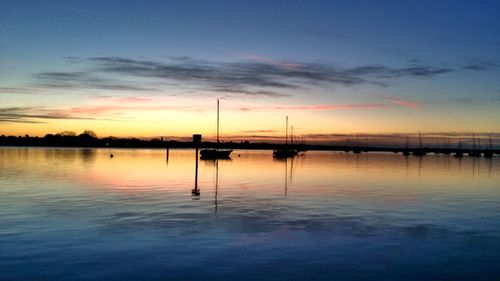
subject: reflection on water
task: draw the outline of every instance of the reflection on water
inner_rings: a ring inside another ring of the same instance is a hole
[[[447,156],[406,157],[395,154],[351,154],[327,152],[308,152],[303,156],[281,160],[273,159],[270,151],[236,151],[232,161],[199,161],[197,170],[195,150],[139,150],[113,149],[114,159],[103,149],[0,148],[0,280],[164,280],[168,279],[243,280],[499,280],[500,242],[500,159],[467,158],[457,159]],[[191,194],[195,187],[200,194]]]

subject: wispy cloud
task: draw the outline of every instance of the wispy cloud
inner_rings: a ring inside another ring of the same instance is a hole
[[[154,77],[182,81],[191,81],[210,86],[254,87],[295,88],[305,85],[316,85],[320,83],[350,85],[370,83],[375,84],[383,84],[383,81],[378,81],[373,79],[388,79],[400,77],[430,77],[446,73],[453,72],[451,68],[442,68],[422,65],[403,68],[394,68],[378,65],[370,65],[348,68],[344,68],[330,64],[322,63],[298,63],[286,62],[263,58],[240,62],[216,62],[196,60],[189,58],[181,58],[168,62],[160,62],[131,59],[119,57],[96,57],[88,60],[97,63],[97,70],[106,72],[145,77]]]
[[[225,94],[232,95],[239,95],[253,97],[259,97],[259,96],[275,98],[287,97],[291,96],[291,95],[284,93],[280,93],[275,91],[261,90],[256,90],[254,91],[250,90],[246,90],[228,87],[227,86],[225,87],[218,87],[210,89],[212,91]]]
[[[22,86],[20,87],[0,87],[0,93],[9,94],[27,94],[36,93],[39,89],[31,87]]]
[[[96,118],[88,117],[75,116],[64,110],[53,109],[41,107],[8,107],[6,108],[0,108],[0,123],[44,123],[48,120],[60,119],[85,120],[92,120]]]
[[[141,103],[150,102],[153,100],[153,97],[148,97],[128,96],[91,96],[90,99],[102,102],[117,103]],[[160,98],[158,97],[154,97],[156,101]]]
[[[500,63],[493,61],[470,61],[463,66],[463,69],[467,70],[478,71],[486,71],[490,70],[494,68],[499,68],[500,70]]]
[[[184,111],[201,112],[207,110],[199,106],[192,106],[188,105],[182,106],[159,105],[155,100],[141,100],[138,102],[132,97],[121,98],[117,97],[113,103],[111,98],[100,104],[68,107],[10,107],[0,108],[0,123],[45,123],[51,120],[59,120],[63,119],[74,120],[106,120],[117,121],[121,120],[124,113],[145,111],[149,112],[154,111]]]
[[[238,108],[241,111],[264,111],[272,110],[295,111],[318,111],[341,110],[364,109],[382,108],[391,107],[391,104],[376,103],[371,104],[358,104],[336,105],[332,104],[312,105],[283,106],[247,106]]]
[[[337,110],[363,109],[382,108],[388,107],[391,105],[379,103],[375,103],[371,104],[358,104],[336,105],[332,104],[316,105],[312,105],[290,106],[275,106],[271,109],[282,110],[306,110],[310,111],[312,110],[316,111]]]
[[[241,111],[260,111],[271,110],[308,111],[319,111],[342,110],[369,109],[386,108],[397,107],[412,108],[416,108],[422,105],[418,102],[410,101],[394,97],[384,96],[383,98],[385,102],[375,103],[370,103],[348,104],[343,105],[333,104],[308,105],[280,106],[246,106],[237,108]]]
[[[155,88],[138,86],[130,82],[119,80],[115,78],[108,78],[100,77],[90,71],[91,72],[83,71],[77,72],[45,72],[37,74],[38,82],[34,86],[49,88],[79,89],[96,89],[105,90],[128,91],[154,91],[159,90]]]
[[[262,63],[274,65],[282,68],[285,70],[290,70],[294,71],[301,70],[303,69],[303,65],[298,63],[294,63],[283,60],[277,60],[270,57],[255,54],[245,53],[236,53],[237,57],[242,58],[246,60],[254,61]]]
[[[436,67],[425,65],[397,68],[381,65],[368,65],[353,67],[343,67],[329,63],[300,63],[278,60],[262,56],[245,54],[245,61],[233,62],[218,62],[199,60],[187,57],[175,57],[167,61],[158,61],[120,57],[96,57],[90,58],[66,57],[74,69],[80,65],[85,70],[65,72],[46,72],[38,74],[35,86],[71,89],[88,89],[130,91],[157,91],[162,88],[148,85],[158,85],[162,83],[175,83],[175,87],[182,89],[188,88],[203,93],[212,92],[225,93],[223,95],[279,98],[289,96],[288,90],[306,89],[313,87],[331,88],[339,85],[348,87],[356,85],[369,84],[381,86],[387,86],[390,80],[404,77],[427,78],[455,71],[453,69]],[[144,79],[153,80],[157,83],[144,82]]]
[[[388,96],[384,96],[384,100],[385,99],[391,103],[397,105],[404,107],[415,108],[420,106],[422,105],[418,102],[405,100],[395,97]]]
[[[73,107],[69,108],[68,112],[72,114],[99,115],[108,115],[114,113],[132,112],[143,111],[180,111],[187,112],[185,111],[199,112],[207,110],[198,106],[177,106],[146,104],[133,105],[117,104],[103,104],[101,105],[93,105]]]

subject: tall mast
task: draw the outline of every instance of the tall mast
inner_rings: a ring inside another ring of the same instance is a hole
[[[475,134],[473,132],[472,137],[472,142],[473,140],[472,148],[473,153],[474,152],[476,148]]]
[[[422,139],[421,132],[419,132],[419,148],[422,149],[423,147],[423,143]]]
[[[286,146],[288,143],[288,116],[286,116],[286,138],[285,136]]]
[[[219,144],[219,99],[217,99],[217,144]]]

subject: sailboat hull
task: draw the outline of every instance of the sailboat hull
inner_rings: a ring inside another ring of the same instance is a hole
[[[278,149],[273,151],[273,157],[278,158],[285,158],[297,156],[298,152],[297,150],[285,149]]]
[[[233,150],[226,150],[208,149],[204,149],[200,151],[200,158],[203,159],[230,159],[230,155]]]

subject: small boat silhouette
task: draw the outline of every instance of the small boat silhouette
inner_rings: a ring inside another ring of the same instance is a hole
[[[410,139],[409,134],[406,139],[406,142],[405,147],[402,152],[404,156],[408,156],[411,155],[410,149],[409,145],[410,147]]]
[[[489,145],[488,150],[484,151],[483,156],[486,158],[493,158],[493,146],[492,141],[491,134],[489,134]]]
[[[290,149],[288,146],[288,116],[286,116],[286,126],[285,143],[285,147],[283,148],[278,148],[273,151],[273,157],[278,158],[287,158],[296,156],[299,152],[298,150],[294,149]]]
[[[454,154],[454,158],[463,158],[464,156],[463,152],[462,151],[462,144],[460,139],[458,144],[458,148],[457,152]]]
[[[427,150],[424,148],[423,147],[423,143],[421,134],[419,131],[419,148],[414,150],[413,153],[414,156],[425,156],[427,154]]]

